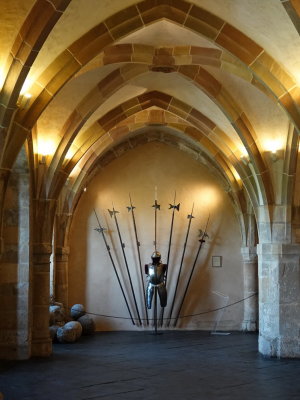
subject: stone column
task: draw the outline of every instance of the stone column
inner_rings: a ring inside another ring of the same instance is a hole
[[[33,249],[33,267],[32,278],[33,282],[32,295],[33,304],[32,309],[33,314],[32,323],[32,347],[31,356],[49,356],[52,351],[52,343],[49,334],[49,313],[50,291],[50,258],[52,251],[52,246],[49,244],[39,243],[41,244],[34,244]]]
[[[68,265],[69,253],[68,238],[69,228],[71,220],[72,214],[66,212],[62,212],[57,214],[55,218],[55,247],[56,245],[54,265],[55,285],[54,292],[55,296],[55,300],[64,304],[65,307],[68,307]]]
[[[69,247],[56,247],[55,254],[55,289],[54,293],[55,295],[55,301],[63,303],[64,307],[68,308],[68,267],[69,251]]]
[[[30,327],[31,317],[30,290],[30,233],[29,184],[29,174],[26,154],[24,148],[20,153],[9,176],[5,170],[5,180],[9,177],[3,188],[3,180],[1,185],[6,194],[3,211],[3,235],[4,239],[2,249],[0,269],[0,301],[1,307],[0,330],[0,358],[13,359],[25,359],[30,357],[31,333]]]
[[[300,358],[300,342],[299,338],[300,324],[300,269],[299,265],[300,253],[300,244],[275,244],[271,243],[258,245],[259,271],[259,288],[260,292],[259,299],[260,330],[259,337],[259,351],[266,356],[272,356],[294,358]]]
[[[3,252],[4,248],[3,229],[3,212],[5,199],[8,182],[11,171],[12,170],[0,168],[0,257]]]
[[[300,268],[299,264],[300,256],[300,245],[292,243],[291,207],[285,205],[280,206],[274,206],[268,211],[262,207],[258,210],[259,220],[259,232],[260,242],[257,247],[258,261],[259,293],[259,351],[266,356],[272,356],[290,358],[300,358],[300,342],[299,338],[300,324]],[[270,216],[272,221],[267,220]]]
[[[244,319],[242,325],[243,331],[256,331],[258,327],[258,267],[256,247],[243,247],[241,251],[243,259],[244,286]]]
[[[32,281],[33,285],[32,290],[32,309],[33,311],[31,356],[49,356],[52,351],[52,343],[49,334],[49,315],[50,293],[50,257],[52,253],[52,235],[56,205],[56,201],[51,199],[37,199],[33,201],[34,218],[33,221],[33,236],[34,240],[33,247],[33,264]]]

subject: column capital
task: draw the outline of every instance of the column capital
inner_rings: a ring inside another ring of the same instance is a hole
[[[244,262],[255,262],[257,259],[257,250],[256,246],[244,246],[246,247],[241,247],[241,252],[243,259]]]
[[[70,251],[70,247],[68,246],[59,246],[55,247],[55,254],[58,255],[69,255]]]

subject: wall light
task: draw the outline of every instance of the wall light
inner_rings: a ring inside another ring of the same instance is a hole
[[[26,109],[28,108],[30,103],[30,98],[31,100],[32,96],[30,93],[25,93],[21,95],[20,94],[17,104],[20,109]]]
[[[6,76],[4,70],[4,65],[0,65],[0,89],[2,89],[5,79]]]
[[[276,162],[280,157],[280,150],[282,149],[282,145],[279,139],[275,140],[268,140],[265,144],[265,149],[269,154],[269,156],[272,162]]]
[[[38,140],[38,153],[41,157],[39,161],[40,163],[45,164],[46,162],[46,157],[55,153],[56,147],[54,141],[47,139],[49,140],[47,140],[40,138]]]

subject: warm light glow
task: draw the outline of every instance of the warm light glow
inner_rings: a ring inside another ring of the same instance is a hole
[[[5,80],[5,76],[4,67],[3,65],[0,65],[0,89],[1,89],[3,85]]]
[[[241,152],[240,156],[241,158],[244,157],[248,157],[248,153],[245,147],[243,146],[239,146],[240,154]]]
[[[276,153],[278,150],[282,148],[282,144],[280,140],[279,139],[275,140],[275,139],[273,140],[269,140],[265,142],[265,146],[264,146],[266,151],[270,151],[272,153]]]
[[[221,200],[220,193],[215,187],[211,186],[205,186],[207,187],[202,187],[197,190],[195,198],[195,202],[202,205],[203,207],[208,209],[211,210],[217,206]]]
[[[27,92],[25,94],[24,92],[24,97],[28,99],[30,99],[32,96],[33,95]]]
[[[236,171],[234,168],[232,172],[234,176],[237,181],[241,181],[241,178],[237,171]]]
[[[20,92],[21,97],[23,95],[24,95],[29,92],[29,88],[32,86],[33,82],[32,80],[27,77],[27,78],[24,83]]]
[[[56,147],[54,141],[50,139],[43,139],[39,138],[38,141],[38,154],[45,156],[49,155],[53,155],[55,153]]]
[[[67,160],[70,160],[73,156],[74,155],[74,151],[72,151],[71,147],[67,152],[65,156],[66,161]]]
[[[69,160],[73,158],[73,156],[77,153],[78,149],[78,147],[74,144],[72,144],[69,148],[65,156],[65,160]]]

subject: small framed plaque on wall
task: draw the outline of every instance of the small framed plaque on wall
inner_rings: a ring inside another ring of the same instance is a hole
[[[222,256],[212,256],[212,267],[222,267]]]

